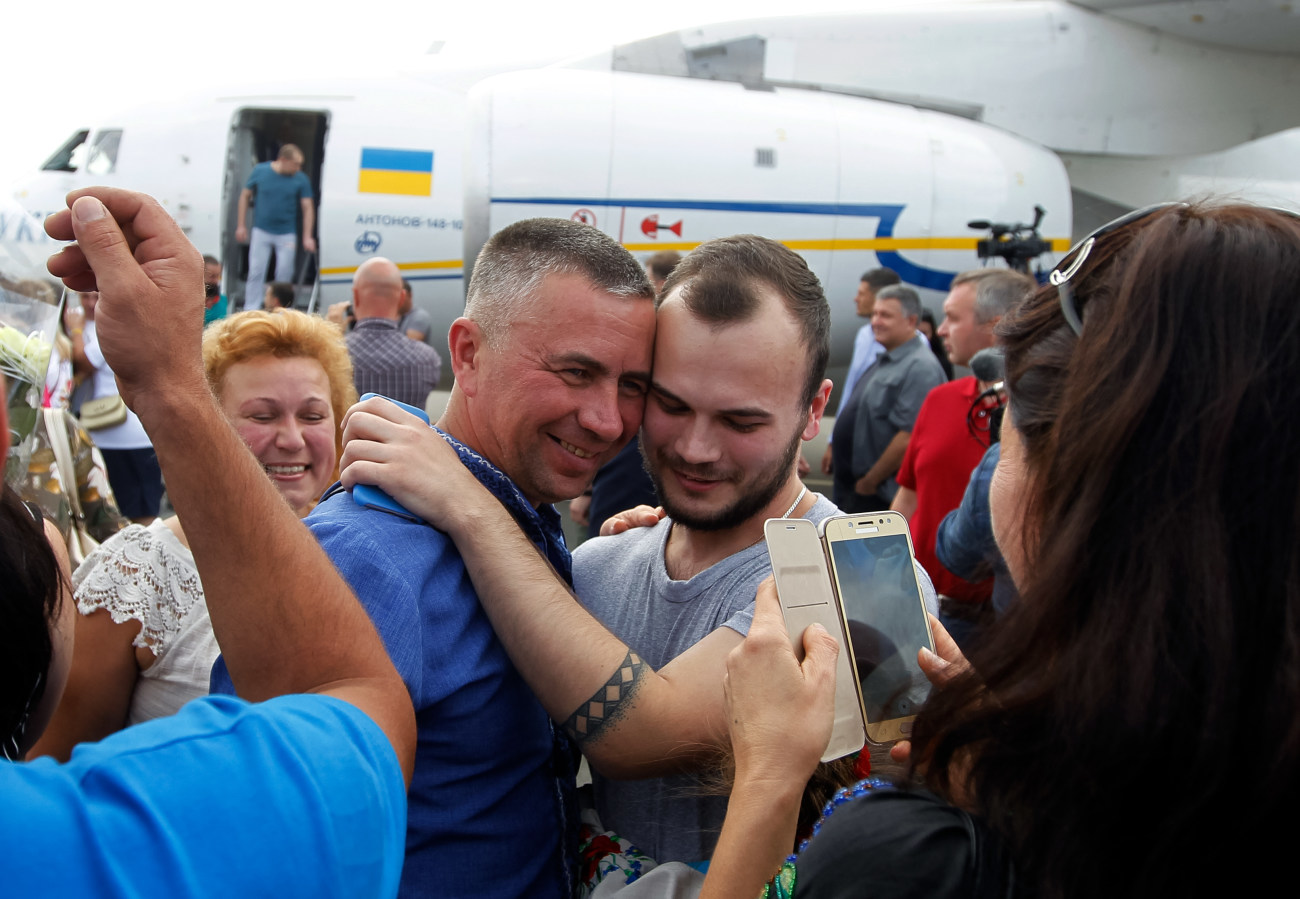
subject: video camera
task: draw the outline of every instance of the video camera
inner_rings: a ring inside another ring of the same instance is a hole
[[[1003,258],[1011,269],[1028,274],[1030,262],[1051,249],[1050,243],[1041,237],[1039,229],[1045,210],[1042,206],[1034,205],[1035,217],[1031,225],[1021,223],[1009,224],[978,220],[968,221],[968,228],[991,231],[990,237],[979,240],[977,244],[977,253],[980,259]]]

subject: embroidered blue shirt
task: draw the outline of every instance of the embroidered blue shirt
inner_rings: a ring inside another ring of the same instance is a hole
[[[410,789],[405,863],[400,896],[570,897],[576,865],[577,827],[575,799],[576,752],[548,716],[511,663],[483,611],[457,549],[448,536],[430,526],[359,506],[337,484],[305,521],[369,613],[411,695],[419,732],[414,776]],[[557,513],[551,505],[534,510],[506,475],[471,449],[443,433],[468,469],[506,506],[526,534],[568,581],[572,567]],[[232,692],[220,658],[213,672],[213,691]]]

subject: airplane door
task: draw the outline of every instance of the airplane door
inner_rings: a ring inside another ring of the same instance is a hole
[[[317,211],[316,220],[319,229],[321,207],[325,201],[321,189],[329,112],[293,109],[244,108],[237,111],[232,119],[227,147],[221,234],[222,259],[227,260],[223,273],[223,285],[233,311],[243,304],[245,283],[248,276],[248,246],[237,242],[235,236],[239,196],[255,164],[273,161],[284,144],[293,143],[304,153],[303,171],[309,178]],[[317,276],[317,261],[304,253],[300,239],[295,263],[295,282],[299,284],[298,305],[303,307]],[[273,268],[269,268],[268,282],[273,279]]]

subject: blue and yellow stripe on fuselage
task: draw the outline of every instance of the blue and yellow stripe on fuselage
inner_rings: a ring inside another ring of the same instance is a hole
[[[671,199],[613,199],[545,197],[493,197],[493,204],[544,205],[640,209],[835,216],[878,219],[876,236],[871,238],[840,238],[805,240],[794,239],[780,241],[795,251],[873,251],[882,265],[893,269],[908,283],[928,288],[946,291],[957,273],[928,268],[907,260],[899,251],[912,250],[966,250],[975,253],[980,236],[944,237],[894,237],[894,231],[905,204],[868,204],[722,201]],[[690,251],[699,245],[699,241],[649,241],[623,244],[632,252],[664,250]],[[1050,242],[1053,252],[1065,252],[1070,246],[1069,238],[1052,238]]]
[[[904,258],[900,253],[909,250],[954,250],[975,253],[980,236],[940,237],[894,237],[893,231],[904,208],[901,204],[758,203],[725,201],[569,198],[497,198],[491,201],[500,204],[643,209],[844,216],[879,219],[875,238],[788,239],[780,241],[797,252],[832,251],[869,251],[875,253],[881,264],[892,268],[910,284],[946,291],[956,273],[923,267]],[[400,262],[399,267],[410,280],[451,280],[461,278],[462,259]],[[700,241],[646,241],[622,243],[630,252],[652,252],[662,250],[690,251],[699,246]],[[358,266],[322,267],[322,282],[335,284],[348,282]],[[1071,247],[1069,238],[1051,238],[1052,252],[1063,253]]]

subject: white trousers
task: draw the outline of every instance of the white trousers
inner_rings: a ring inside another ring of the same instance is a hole
[[[251,231],[249,247],[249,274],[246,284],[244,310],[262,309],[265,292],[265,275],[272,246],[276,254],[275,280],[289,282],[293,280],[297,238],[296,233],[274,234],[255,227]]]

